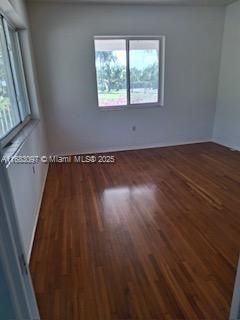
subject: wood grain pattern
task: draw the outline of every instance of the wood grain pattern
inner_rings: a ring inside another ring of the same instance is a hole
[[[240,154],[211,143],[115,153],[116,164],[51,164],[47,180],[31,261],[31,270],[42,320],[114,320],[133,319],[150,320],[196,319],[219,320],[228,318],[240,244]]]

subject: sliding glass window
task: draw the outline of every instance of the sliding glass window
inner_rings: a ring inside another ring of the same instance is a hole
[[[95,46],[95,58],[98,102],[98,106],[106,108],[117,107],[145,106],[147,107],[157,105],[162,106],[164,99],[164,69],[165,47],[165,36],[155,37],[107,37],[102,36],[94,38]]]
[[[17,132],[30,118],[30,109],[25,78],[24,73],[21,53],[18,35],[18,32],[11,26],[7,22],[3,17],[1,17],[0,26],[0,141],[3,146],[7,143],[13,132]]]

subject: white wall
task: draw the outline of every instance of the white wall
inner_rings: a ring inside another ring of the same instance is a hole
[[[221,144],[240,150],[240,1],[239,1],[227,7],[223,41],[221,64],[219,82],[217,106],[214,130],[213,140]]]
[[[13,163],[8,167],[8,172],[12,189],[20,230],[26,255],[29,261],[33,240],[42,198],[43,190],[47,173],[47,165],[42,163],[34,164],[21,164]],[[18,153],[17,156],[26,155],[41,156],[42,154],[46,154],[46,144],[44,131],[40,122],[34,129]]]
[[[0,258],[0,297],[1,301],[0,306],[0,313],[2,318],[5,319],[12,319],[16,318],[14,306],[12,299],[11,293],[9,289],[9,285],[5,270],[2,262]]]
[[[176,144],[211,140],[216,101],[218,75],[225,8],[217,7],[181,7],[92,5],[28,3],[28,7],[33,37],[33,42],[40,82],[40,88],[47,124],[51,152],[59,154],[126,149]],[[108,34],[155,35],[165,34],[167,38],[166,57],[166,80],[165,103],[164,108],[146,109],[137,109],[121,111],[101,111],[97,107],[94,61],[93,35],[110,35]],[[136,131],[132,131],[132,126],[136,126]]]
[[[47,166],[40,163],[35,165],[34,172],[31,164],[12,164],[8,168],[8,172],[12,189],[20,230],[26,255],[29,259],[39,209],[44,185],[47,172]],[[39,155],[46,154],[47,150],[47,146],[44,123],[41,111],[35,72],[31,47],[30,34],[29,34],[27,17],[24,2],[23,0],[12,0],[11,2],[13,5],[22,27],[23,26],[27,28],[21,32],[21,43],[28,87],[29,91],[31,109],[35,118],[40,120],[38,124],[36,125],[19,150],[17,155]],[[13,20],[16,18],[13,14]]]

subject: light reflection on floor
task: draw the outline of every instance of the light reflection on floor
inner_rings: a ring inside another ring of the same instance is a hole
[[[141,211],[145,210],[150,213],[156,209],[157,202],[155,201],[157,188],[155,184],[151,184],[147,185],[134,185],[130,187],[128,186],[121,186],[108,188],[103,191],[101,199],[103,210],[105,223],[113,225],[118,225],[119,223],[123,223],[125,219],[129,219],[134,218],[135,214]],[[141,207],[138,206],[141,204]]]

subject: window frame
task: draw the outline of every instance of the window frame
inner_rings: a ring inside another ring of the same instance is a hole
[[[160,107],[164,107],[165,93],[165,65],[166,37],[165,35],[155,36],[128,36],[124,35],[110,36],[98,35],[94,37],[94,45],[95,71],[97,94],[97,104],[99,109],[107,111],[108,110],[118,110],[139,108]],[[96,59],[96,55],[95,40],[120,40],[118,39],[125,40],[126,46],[126,82],[127,100],[127,104],[123,105],[111,106],[100,106],[99,103],[98,91],[97,74]],[[130,101],[130,53],[129,44],[131,40],[158,40],[159,44],[158,67],[159,67],[158,74],[158,101],[153,103],[147,102],[149,103],[141,103],[131,104]]]
[[[20,118],[20,122],[16,125],[4,135],[0,139],[0,144],[2,148],[6,147],[32,118],[32,113],[30,105],[29,93],[28,91],[25,72],[23,61],[22,53],[19,36],[19,29],[15,27],[12,23],[10,23],[6,17],[0,13],[0,22],[2,26],[3,37],[2,41],[3,45],[3,50],[5,51],[8,58],[8,67],[10,74],[7,76],[11,77],[11,81],[13,86],[14,94],[17,104],[18,111]],[[27,114],[23,119],[22,115],[22,111],[20,106],[20,102],[18,92],[19,88],[18,87],[18,80],[16,75],[17,73],[11,46],[10,39],[9,30],[7,29],[11,29],[15,33],[14,37],[16,42],[16,52],[22,79],[23,79],[23,88],[25,97],[28,105],[24,107],[27,111]]]

